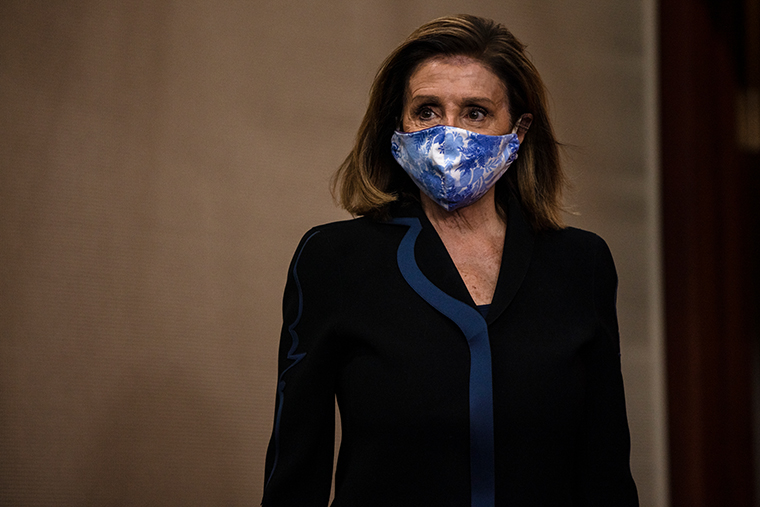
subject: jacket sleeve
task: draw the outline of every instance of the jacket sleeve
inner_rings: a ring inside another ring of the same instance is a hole
[[[593,300],[596,317],[595,336],[587,356],[586,369],[587,374],[585,410],[586,416],[580,450],[581,454],[579,486],[580,505],[591,507],[623,507],[638,506],[637,490],[630,470],[630,438],[627,420],[621,366],[619,336],[616,309],[617,276],[612,256],[608,247],[602,239],[597,237],[598,243],[596,250],[593,286]]]
[[[328,504],[332,478],[334,445],[334,392],[336,368],[328,315],[330,303],[325,297],[333,292],[327,285],[325,273],[325,242],[321,241],[319,230],[311,230],[302,239],[290,265],[283,301],[283,323],[279,348],[277,392],[273,430],[266,457],[264,492],[262,502],[263,507],[314,506],[324,507]]]

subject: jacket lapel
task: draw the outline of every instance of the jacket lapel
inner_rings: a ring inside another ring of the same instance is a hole
[[[522,212],[516,197],[511,194],[509,202],[507,228],[500,271],[496,289],[487,318],[488,325],[498,318],[512,301],[524,279],[530,263],[534,240],[534,235]],[[422,228],[415,245],[415,258],[422,273],[437,287],[451,296],[473,307],[476,306],[443,243],[420,206],[410,206],[405,208],[398,215],[415,217],[420,221]]]
[[[423,227],[415,246],[415,257],[422,273],[434,284],[449,295],[473,307],[475,305],[458,271],[445,246],[421,207],[415,207],[412,211]]]
[[[509,305],[522,284],[530,264],[535,238],[534,234],[523,214],[517,198],[510,193],[507,228],[498,282],[487,318],[487,324],[493,323]]]

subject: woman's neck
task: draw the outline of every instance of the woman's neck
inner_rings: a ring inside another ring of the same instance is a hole
[[[506,230],[506,222],[503,216],[497,210],[495,200],[495,188],[491,188],[483,197],[471,205],[452,211],[447,211],[421,192],[421,201],[422,207],[427,217],[440,235],[455,234],[465,236],[469,236],[473,234],[490,236],[495,235],[503,237]]]
[[[434,227],[455,265],[475,304],[479,305],[490,304],[498,281],[506,229],[506,222],[496,208],[493,188],[474,204],[451,212],[446,211],[425,195],[421,196],[423,210]]]

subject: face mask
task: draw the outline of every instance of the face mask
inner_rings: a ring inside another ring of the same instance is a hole
[[[392,138],[392,152],[395,159],[424,193],[449,212],[471,204],[484,195],[506,171],[510,165],[517,157],[519,143],[517,133],[519,122],[512,133],[500,136],[485,135],[455,127],[440,125],[415,132],[407,133],[396,131]]]

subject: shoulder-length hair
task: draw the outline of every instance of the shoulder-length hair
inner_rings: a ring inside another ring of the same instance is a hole
[[[560,164],[559,147],[549,120],[545,87],[537,70],[525,53],[525,47],[502,25],[491,20],[470,15],[438,18],[419,27],[382,63],[371,88],[368,108],[358,131],[354,147],[333,177],[331,189],[339,204],[353,214],[382,219],[388,216],[390,203],[418,199],[419,190],[393,157],[391,151],[391,137],[400,124],[409,78],[420,64],[433,57],[466,56],[479,61],[500,78],[506,88],[512,125],[523,113],[532,113],[533,121],[519,149],[519,157],[496,185],[496,201],[501,212],[506,212],[510,191],[516,194],[534,230],[558,229],[563,227],[561,195],[566,180]]]

